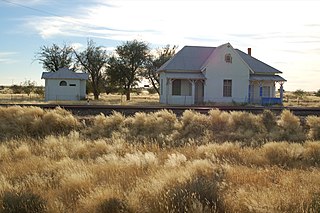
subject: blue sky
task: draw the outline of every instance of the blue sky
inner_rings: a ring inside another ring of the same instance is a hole
[[[162,47],[167,44],[177,45],[181,48],[185,45],[217,46],[229,42],[236,48],[246,52],[248,47],[252,47],[252,55],[262,61],[282,71],[282,76],[289,81],[284,85],[286,90],[302,89],[308,91],[315,91],[320,89],[320,18],[319,14],[320,2],[315,0],[289,1],[285,0],[275,1],[249,1],[188,0],[184,1],[180,0],[143,0],[139,1],[135,0],[68,0],[0,0],[0,85],[19,84],[26,80],[36,81],[39,86],[45,84],[40,78],[43,71],[41,64],[34,60],[35,53],[39,50],[42,45],[50,46],[54,43],[61,45],[65,43],[81,50],[85,47],[87,39],[90,38],[110,51],[125,41],[136,39],[148,42],[152,48]]]

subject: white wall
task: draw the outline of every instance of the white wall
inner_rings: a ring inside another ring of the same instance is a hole
[[[163,72],[161,72],[160,75],[160,103],[167,104],[167,98],[168,96],[167,85],[168,87],[167,83],[166,74]],[[161,92],[162,90],[162,94]]]
[[[247,102],[248,98],[249,76],[249,69],[232,47],[227,45],[223,45],[216,48],[214,52],[210,57],[209,62],[207,66],[205,75],[207,79],[205,84],[204,99],[205,102],[233,102],[231,101],[240,102]],[[232,97],[223,97],[223,80],[232,80]],[[225,54],[231,54],[232,58],[232,63],[225,63]]]
[[[63,79],[46,79],[45,82],[45,99],[46,101],[55,100],[80,100],[81,96],[82,96],[80,86],[81,86],[80,81],[81,80],[73,79],[69,79],[63,80],[67,82],[67,86],[61,86],[59,85],[62,80]],[[75,84],[75,86],[70,86],[70,84]],[[84,85],[83,82],[82,85]]]

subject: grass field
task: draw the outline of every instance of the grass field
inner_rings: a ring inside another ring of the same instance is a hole
[[[159,96],[156,94],[150,94],[146,91],[143,91],[138,94],[132,92],[130,101],[126,101],[125,95],[113,94],[108,94],[102,93],[99,100],[94,100],[93,94],[89,94],[88,97],[90,100],[90,104],[95,105],[149,105],[161,105],[159,102]],[[320,97],[315,96],[313,93],[308,93],[306,92],[304,96],[298,97],[292,92],[285,92],[283,100],[283,106],[292,106],[315,107],[320,107]],[[0,91],[0,103],[12,103],[16,104],[23,103],[45,103],[44,98],[36,94],[31,93],[29,96],[26,94],[18,94],[4,93]],[[52,101],[47,103],[58,104],[87,104],[86,100],[81,101]],[[221,104],[217,103],[208,103],[205,105],[226,105],[225,103]],[[236,103],[231,103],[228,105],[232,105]]]
[[[87,120],[80,120],[63,109],[47,110],[31,107],[0,108],[0,206],[0,212],[226,212],[320,212],[320,117],[310,116],[303,121],[286,110],[278,117],[268,111],[258,116],[243,112],[233,112],[229,113],[213,110],[206,116],[187,110],[179,119],[171,112],[166,110],[148,114],[138,113],[134,116],[126,117],[118,113],[108,116],[100,115]]]

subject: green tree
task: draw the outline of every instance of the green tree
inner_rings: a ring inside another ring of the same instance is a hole
[[[40,47],[40,51],[36,53],[35,58],[35,60],[38,60],[40,64],[42,64],[43,69],[48,71],[51,72],[56,72],[60,68],[66,67],[73,70],[74,59],[73,58],[73,48],[65,44],[61,47],[56,44],[54,44],[50,47],[51,46],[44,46]]]
[[[293,94],[298,97],[301,98],[306,95],[306,92],[301,89],[299,89],[295,91],[294,90]]]
[[[159,81],[159,76],[157,72],[156,71],[165,63],[175,55],[176,51],[178,46],[174,45],[173,47],[170,47],[170,45],[166,45],[164,48],[158,49],[155,55],[150,55],[144,74],[144,77],[148,79],[152,84],[153,87],[156,92],[160,95],[159,86],[160,82]]]
[[[150,52],[148,44],[144,42],[135,40],[131,41],[128,41],[121,45],[116,48],[116,53],[114,56],[110,57],[108,62],[109,66],[107,71],[108,73],[108,82],[112,82],[119,87],[125,92],[127,100],[130,100],[130,95],[132,87],[137,84],[138,79],[138,75],[142,75],[142,71],[145,67]]]
[[[82,52],[78,53],[75,51],[77,67],[78,67],[84,72],[90,73],[89,74],[89,85],[92,90],[94,97],[95,100],[99,99],[99,96],[104,85],[104,72],[105,72],[108,60],[108,56],[106,52],[106,50],[104,50],[102,46],[96,46],[96,45],[92,40],[88,40],[87,44],[87,48]]]
[[[320,97],[320,88],[316,93],[315,91],[315,96]]]

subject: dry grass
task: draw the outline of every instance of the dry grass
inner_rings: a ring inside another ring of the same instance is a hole
[[[263,115],[254,115],[247,113],[228,113],[215,110],[205,116],[188,110],[179,119],[171,111],[161,111],[149,114],[139,113],[129,118],[117,113],[110,116],[99,115],[85,126],[69,113],[61,109],[45,111],[35,108],[26,108],[15,107],[0,109],[2,141],[0,145],[0,212],[160,212],[316,212],[320,211],[320,141],[317,141],[319,121],[318,117],[308,117],[305,127],[301,125],[299,119],[285,110],[278,118],[266,111]],[[305,142],[301,141],[276,142],[268,141],[278,132],[288,134],[295,139],[303,133]],[[37,127],[41,128],[42,134],[36,136],[29,131]],[[223,136],[238,141],[230,142],[223,141]],[[256,137],[266,137],[257,142]]]

